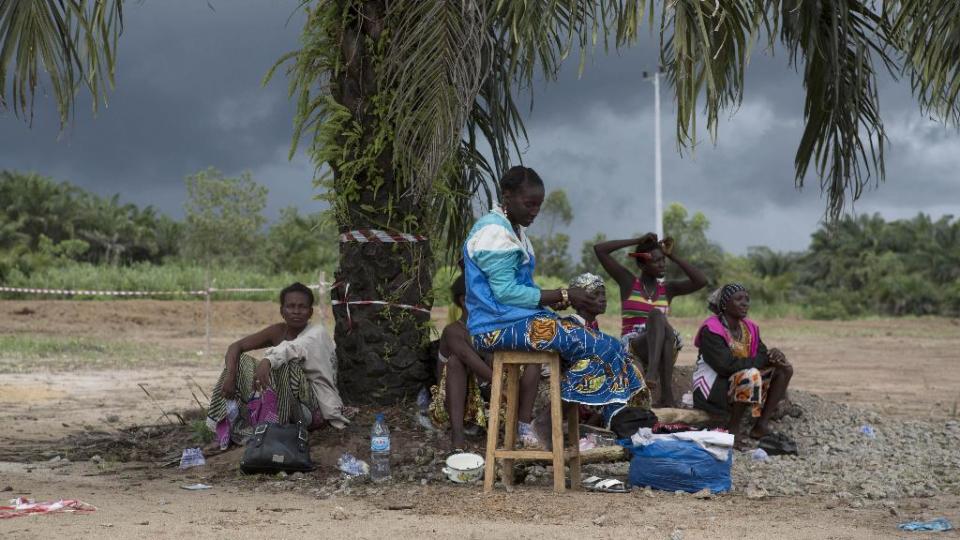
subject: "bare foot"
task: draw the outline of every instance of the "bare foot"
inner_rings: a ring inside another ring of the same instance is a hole
[[[533,419],[532,426],[540,445],[544,450],[551,451],[552,449],[552,427],[550,410],[546,409]]]
[[[755,439],[759,439],[763,437],[772,433],[772,431],[769,426],[766,422],[757,421],[753,427],[750,432],[750,437]]]
[[[743,436],[742,432],[737,432],[733,434],[735,437],[733,446],[735,450],[742,451],[748,450],[749,446]]]

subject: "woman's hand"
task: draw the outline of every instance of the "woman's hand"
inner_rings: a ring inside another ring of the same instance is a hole
[[[783,352],[776,348],[774,348],[769,350],[768,355],[768,360],[771,365],[775,367],[786,367],[790,365]]]
[[[271,365],[268,359],[263,359],[258,365],[256,369],[253,384],[254,384],[254,388],[261,391],[271,387]]]
[[[603,311],[602,303],[598,294],[589,292],[581,288],[569,288],[568,293],[569,301],[573,308],[579,310],[595,313],[599,313]]]
[[[675,242],[672,237],[667,237],[659,241],[659,243],[661,250],[666,257],[671,258]]]
[[[221,388],[221,393],[225,399],[234,399],[236,394],[236,372],[232,370],[228,370],[224,378]]]

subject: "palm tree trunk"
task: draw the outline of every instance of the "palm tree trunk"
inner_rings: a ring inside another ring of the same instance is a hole
[[[432,374],[425,356],[429,333],[429,315],[418,311],[380,305],[342,304],[335,307],[335,335],[339,364],[338,386],[347,402],[390,404],[413,396]],[[429,242],[381,243],[344,242],[340,244],[340,263],[335,277],[340,286],[332,292],[334,299],[347,302],[371,300],[430,307],[433,269],[433,259]],[[346,28],[341,44],[343,67],[330,81],[332,97],[351,112],[364,131],[361,146],[371,144],[380,119],[375,113],[372,97],[379,92],[374,53],[370,45],[379,42],[384,26],[385,0],[374,0],[363,3],[359,17]],[[413,201],[399,175],[393,168],[392,146],[387,144],[376,159],[384,183],[373,189],[375,178],[353,178],[359,193],[356,199],[346,200],[345,192],[350,191],[342,182],[340,171],[334,166],[334,188],[343,212],[337,212],[340,233],[363,228],[400,229],[394,224],[426,222],[425,209]],[[407,228],[404,232],[425,233]]]

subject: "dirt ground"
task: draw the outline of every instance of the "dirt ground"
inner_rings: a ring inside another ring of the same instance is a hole
[[[373,412],[365,410],[347,433],[321,433],[313,452],[320,469],[302,480],[302,489],[277,489],[275,480],[246,478],[236,475],[237,450],[212,457],[207,467],[186,473],[154,465],[161,457],[149,451],[151,440],[165,448],[181,447],[189,441],[189,431],[164,431],[165,413],[197,410],[220,370],[224,348],[230,341],[277,319],[276,305],[256,302],[218,302],[213,305],[211,354],[207,355],[203,302],[130,300],[106,302],[40,301],[0,301],[0,441],[0,500],[24,495],[39,500],[75,498],[97,506],[97,512],[0,520],[0,538],[94,537],[103,538],[218,538],[254,530],[280,538],[309,537],[369,538],[413,534],[434,538],[611,538],[628,536],[702,538],[897,538],[895,524],[907,518],[945,516],[960,525],[960,497],[895,501],[897,515],[887,507],[850,508],[819,496],[750,500],[738,493],[702,500],[667,493],[616,495],[577,493],[555,495],[542,487],[520,487],[514,492],[483,496],[479,486],[395,484],[372,496],[339,495],[320,500],[311,489],[335,473],[335,459],[344,448],[363,453],[358,444]],[[958,417],[960,321],[949,319],[881,319],[844,322],[781,320],[760,321],[765,343],[782,348],[795,366],[794,386],[834,400],[900,417],[939,418]],[[399,415],[391,421],[399,459],[407,459],[430,438]],[[102,452],[101,438],[137,438],[141,445],[111,450],[100,464],[87,460],[92,452]],[[674,320],[687,342],[678,362],[689,366],[695,358],[691,340],[697,320]],[[210,491],[185,491],[179,487],[198,480],[215,486]],[[447,317],[442,310],[435,310],[438,325]],[[602,326],[613,331],[616,321],[607,319]]]

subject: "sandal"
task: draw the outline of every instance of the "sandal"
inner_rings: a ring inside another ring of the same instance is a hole
[[[528,423],[518,422],[518,441],[522,448],[530,450],[541,450],[545,449],[544,445],[537,435],[533,427],[532,423]]]
[[[582,485],[586,490],[590,491],[606,493],[628,493],[629,491],[623,482],[614,478],[603,479],[595,476],[591,476],[582,481]]]

